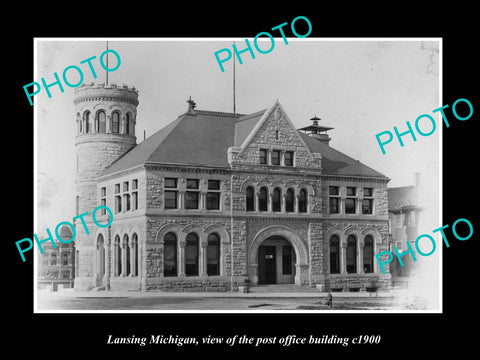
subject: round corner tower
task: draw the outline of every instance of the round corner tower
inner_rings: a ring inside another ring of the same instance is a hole
[[[88,211],[89,215],[83,218],[91,234],[86,234],[81,221],[77,221],[76,226],[77,234],[75,242],[76,254],[75,288],[83,290],[93,288],[96,283],[94,271],[94,261],[95,245],[93,233],[96,227],[91,218],[92,211],[100,205],[97,184],[97,178],[106,168],[136,145],[135,129],[138,100],[138,92],[135,88],[124,85],[108,84],[83,84],[74,90],[75,118],[77,128],[75,141],[76,155],[76,192],[77,216]]]

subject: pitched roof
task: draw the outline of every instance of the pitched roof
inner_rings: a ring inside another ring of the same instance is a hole
[[[333,148],[323,142],[313,138],[308,135],[301,132],[298,132],[312,152],[321,154],[322,158],[322,165],[323,173],[327,174],[338,175],[369,176],[367,177],[384,177],[386,176],[360,162]]]
[[[187,112],[181,115],[175,120],[133,148],[109,166],[101,175],[107,175],[122,171],[149,162],[201,166],[229,167],[227,159],[227,149],[232,146],[241,146],[244,141],[253,130],[268,108],[251,114],[238,114],[200,110],[195,109],[194,112]],[[385,177],[384,175],[322,142],[312,138],[301,132],[297,132],[310,151],[321,154],[323,173],[328,174],[379,177]]]

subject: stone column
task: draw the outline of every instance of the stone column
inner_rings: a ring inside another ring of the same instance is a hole
[[[126,249],[128,245],[123,242],[123,239],[121,245],[122,251],[121,268],[121,272],[120,276],[126,276],[126,271],[127,253]]]
[[[343,274],[347,274],[346,265],[346,253],[347,243],[343,242],[340,242],[340,273]]]
[[[283,191],[282,189],[282,193],[280,198],[281,204],[281,211],[282,213],[286,213],[286,191]]]
[[[207,252],[208,242],[201,242],[200,245],[199,263],[200,267],[200,271],[199,275],[203,277],[209,276],[207,274]]]
[[[131,238],[127,246],[129,247],[130,251],[130,272],[129,276],[132,277],[134,276],[135,264],[134,260],[135,254],[134,250],[135,246],[132,242],[132,240]]]
[[[362,242],[358,241],[357,254],[357,273],[362,274],[364,274],[363,261],[363,253],[364,245],[365,245],[363,241]]]
[[[182,191],[179,191],[178,193],[178,197],[177,202],[178,200],[177,207],[179,209],[180,209],[184,208],[183,203],[184,203],[183,198],[184,200],[184,193],[186,192]]]
[[[260,204],[259,198],[260,192],[255,189],[255,200],[254,198],[255,204],[255,211],[258,212],[259,212],[259,202]]]
[[[185,253],[186,241],[180,241],[179,244],[179,255],[178,272],[178,276],[181,277],[185,277]]]

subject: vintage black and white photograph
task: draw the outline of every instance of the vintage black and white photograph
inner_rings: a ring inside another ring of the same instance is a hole
[[[438,240],[442,219],[442,131],[442,116],[436,109],[442,107],[442,38],[355,38],[275,37],[273,43],[269,37],[235,38],[35,38],[35,80],[40,86],[31,88],[35,120],[35,233],[41,243],[33,242],[35,312],[130,312],[367,313],[410,312],[433,313],[442,312],[442,251],[442,243],[432,244],[424,233]],[[459,117],[469,113],[465,103],[457,105]]]

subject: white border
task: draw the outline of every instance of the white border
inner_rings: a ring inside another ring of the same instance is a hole
[[[443,246],[438,246],[439,250],[439,289],[439,309],[427,310],[41,310],[37,309],[38,295],[37,285],[38,253],[34,243],[33,249],[34,283],[34,313],[161,313],[224,313],[281,314],[327,314],[331,313],[342,314],[358,313],[362,314],[375,313],[387,314],[392,313],[443,313]],[[40,41],[132,41],[138,42],[169,41],[175,42],[188,41],[244,41],[246,37],[192,38],[188,37],[176,38],[141,38],[123,37],[119,38],[113,37],[73,38],[54,38],[33,38],[34,42],[34,79],[38,79],[37,65],[38,61],[37,44]],[[439,103],[441,107],[443,103],[443,37],[429,37],[411,38],[399,37],[343,38],[317,38],[313,37],[299,38],[293,38],[287,37],[288,41],[333,41],[337,42],[352,41],[425,41],[438,41],[439,45]],[[33,107],[34,117],[34,195],[33,203],[34,207],[34,230],[36,233],[38,224],[37,201],[37,153],[37,128],[38,114],[35,100]],[[443,186],[443,165],[442,161],[443,139],[443,126],[439,126],[439,195],[439,224],[443,224],[442,218],[443,204],[442,192]],[[275,41],[283,41],[282,37],[274,37]],[[254,38],[248,36],[249,40]],[[262,41],[269,39],[258,39]]]

